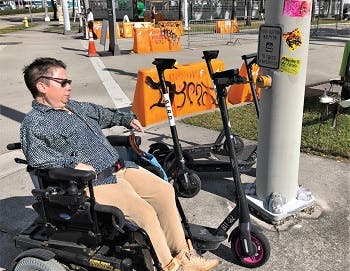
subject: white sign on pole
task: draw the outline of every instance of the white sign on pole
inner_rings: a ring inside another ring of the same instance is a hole
[[[258,65],[262,67],[273,69],[279,69],[280,59],[281,40],[282,36],[282,28],[279,26],[275,26],[261,25],[259,29],[258,53]]]

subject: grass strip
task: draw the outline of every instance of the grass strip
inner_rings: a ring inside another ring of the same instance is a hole
[[[350,160],[350,109],[343,109],[338,116],[336,127],[332,129],[332,119],[331,115],[325,122],[320,122],[320,105],[318,96],[305,98],[301,140],[301,151],[325,157],[343,160]],[[229,113],[233,131],[238,134],[243,138],[253,140],[257,140],[258,134],[258,120],[256,114],[254,104],[248,104],[242,106],[230,108]],[[183,119],[184,123],[218,131],[222,130],[222,123],[219,111],[215,111]]]
[[[0,35],[3,34],[11,33],[14,32],[22,30],[29,29],[23,26],[25,25],[21,24],[18,24],[20,25],[16,25],[3,28],[0,28]],[[38,25],[38,23],[34,23],[36,22],[32,23],[29,23],[29,28],[33,27]]]

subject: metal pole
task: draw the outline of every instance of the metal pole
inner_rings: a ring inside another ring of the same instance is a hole
[[[269,74],[272,78],[272,87],[261,91],[261,112],[259,120],[258,153],[256,185],[256,194],[250,198],[251,204],[270,219],[274,221],[278,221],[312,205],[314,200],[309,190],[299,188],[298,181],[301,135],[305,86],[308,54],[312,0],[301,1],[283,0],[285,1],[266,0],[266,26],[276,26],[282,28],[281,48],[279,56],[279,68],[274,69],[268,68],[263,68],[263,74]],[[265,35],[267,42],[263,45],[264,54],[272,50],[273,40]],[[258,64],[261,56],[259,52],[258,57]]]
[[[61,1],[62,3],[62,9],[64,20],[64,34],[66,34],[70,32],[71,32],[71,28],[69,15],[68,6],[67,0],[63,0]]]
[[[107,0],[107,10],[108,14],[109,30],[109,38],[110,36],[109,43],[109,51],[112,52],[113,55],[120,55],[120,51],[119,46],[117,42],[116,35],[116,29],[115,25],[116,23],[115,4],[115,0]]]

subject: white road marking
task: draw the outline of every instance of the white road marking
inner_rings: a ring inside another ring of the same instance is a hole
[[[118,108],[128,107],[132,105],[130,100],[125,94],[117,82],[116,83],[109,71],[105,70],[106,67],[105,67],[103,63],[99,57],[90,57],[90,60],[93,65],[103,84],[108,93],[117,109]],[[84,48],[86,48],[86,42],[82,43]]]

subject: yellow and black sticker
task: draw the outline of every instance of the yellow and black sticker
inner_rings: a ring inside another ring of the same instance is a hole
[[[116,268],[114,268],[111,264],[111,263],[103,261],[96,259],[91,259],[89,260],[89,264],[92,268],[93,267],[104,270],[113,271],[120,271],[120,269]]]
[[[283,34],[284,41],[285,40],[288,47],[291,51],[295,51],[294,50],[302,45],[302,38],[301,33],[299,28],[297,28],[292,31]]]

